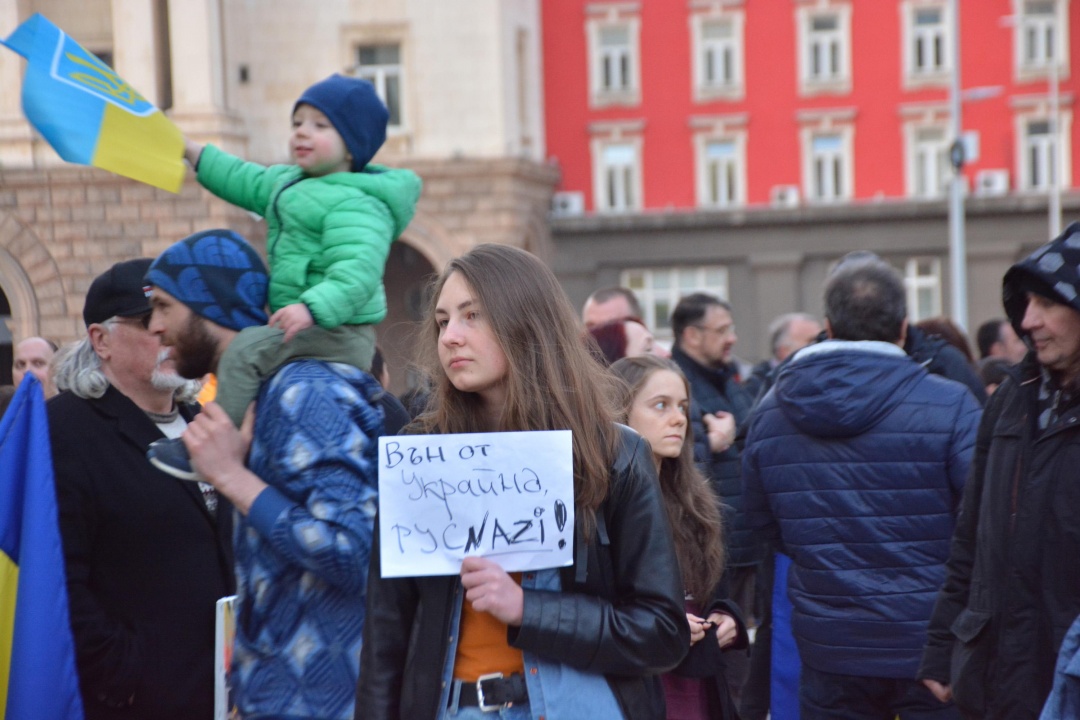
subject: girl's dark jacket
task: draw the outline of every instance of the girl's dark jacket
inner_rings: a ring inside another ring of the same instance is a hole
[[[579,669],[605,675],[626,720],[662,720],[666,711],[658,675],[677,666],[689,648],[689,631],[683,606],[683,586],[650,451],[639,435],[621,425],[608,496],[598,510],[596,528],[586,545],[579,520],[574,548],[575,564],[561,570],[562,593],[526,590],[522,627],[509,629],[508,642],[512,646]],[[356,713],[357,720],[401,720],[437,717],[442,692],[441,681],[447,658],[458,576],[381,579],[378,531],[371,566]]]

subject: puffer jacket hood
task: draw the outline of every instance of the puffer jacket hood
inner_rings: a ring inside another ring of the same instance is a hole
[[[1025,339],[1027,334],[1021,326],[1027,305],[1027,292],[1033,292],[1067,305],[1080,312],[1080,223],[1072,223],[1055,239],[1039,248],[1026,258],[1013,265],[1006,273],[1003,280],[1003,302],[1006,313],[1017,335]]]
[[[789,421],[803,433],[817,437],[845,438],[862,434],[870,430],[904,401],[925,371],[898,346],[887,342],[830,340],[801,349],[781,371],[777,379],[775,390],[778,405]]]

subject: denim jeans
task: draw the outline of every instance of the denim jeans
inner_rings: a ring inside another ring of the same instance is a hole
[[[953,704],[939,702],[920,681],[912,679],[880,678],[832,674],[816,670],[804,664],[802,668],[800,687],[800,720],[892,720],[898,716],[902,720],[960,720],[959,713]]]
[[[485,712],[475,706],[459,708],[455,711],[452,707],[445,717],[457,720],[531,720],[532,716],[528,702],[521,704],[515,704],[508,708],[504,708],[497,711]]]

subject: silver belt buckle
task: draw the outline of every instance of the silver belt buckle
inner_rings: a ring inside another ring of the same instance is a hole
[[[479,708],[482,712],[490,712],[499,710],[503,707],[509,707],[513,703],[487,705],[485,702],[484,692],[482,686],[483,681],[490,679],[501,679],[505,676],[501,671],[480,676],[476,683],[477,693]]]

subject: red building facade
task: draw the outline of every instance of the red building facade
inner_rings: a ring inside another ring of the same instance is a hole
[[[950,171],[950,82],[955,62],[953,3],[942,0],[555,0],[543,3],[546,127],[548,152],[563,170],[557,213],[617,213],[674,209],[730,209],[943,198]],[[958,0],[965,146],[978,155],[963,168],[972,196],[1047,193],[1056,171],[1064,188],[1071,188],[1077,159],[1072,117],[1076,80],[1071,71],[1072,43],[1077,36],[1080,13],[1071,0]],[[1055,142],[1051,67],[1057,59],[1059,107]]]

